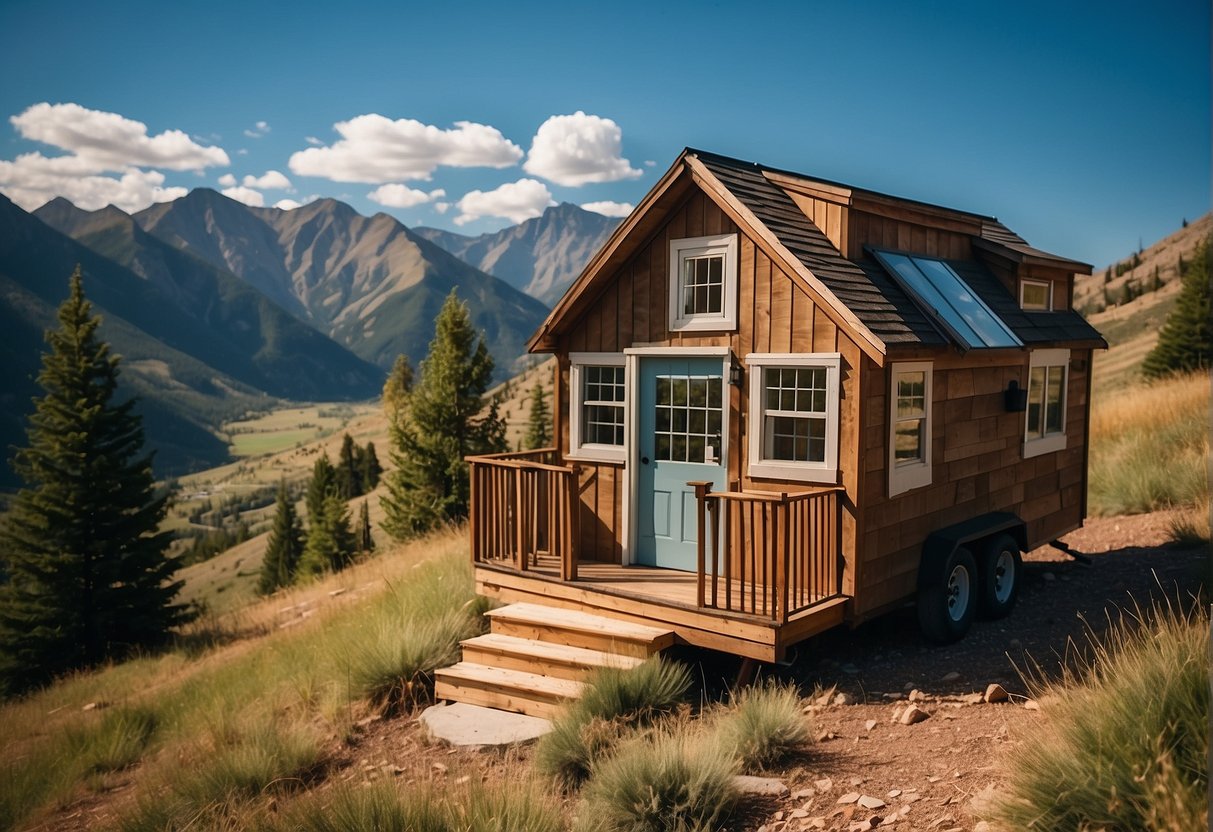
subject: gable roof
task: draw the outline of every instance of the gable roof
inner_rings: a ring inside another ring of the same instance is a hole
[[[888,196],[695,149],[687,148],[590,262],[527,345],[533,352],[550,345],[549,337],[584,304],[588,286],[614,262],[629,255],[628,236],[653,224],[649,214],[664,207],[686,190],[687,173],[734,221],[780,262],[823,311],[851,331],[860,347],[880,365],[889,347],[938,347],[952,343],[870,255],[855,263],[845,257],[781,186],[787,183],[823,191],[837,197],[910,206],[914,210],[955,221],[972,230],[973,245],[1016,262],[1027,262],[1091,273],[1091,266],[1037,250],[994,218]],[[978,261],[948,261],[969,285],[1026,345],[1054,341],[1103,341],[1099,333],[1076,312],[1025,312],[988,268]]]

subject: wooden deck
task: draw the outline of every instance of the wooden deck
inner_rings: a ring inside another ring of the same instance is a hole
[[[559,559],[539,555],[530,569],[519,571],[507,560],[475,563],[476,588],[479,593],[506,603],[529,602],[601,615],[626,622],[673,628],[680,642],[766,661],[781,661],[788,646],[841,623],[848,598],[839,596],[823,599],[783,623],[761,616],[698,607],[697,573],[651,567],[589,562],[579,562],[576,580],[561,580]]]

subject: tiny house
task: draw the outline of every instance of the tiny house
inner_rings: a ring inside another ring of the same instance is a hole
[[[940,642],[962,637],[975,615],[1005,616],[1015,604],[1022,552],[1079,527],[1084,519],[1092,354],[1106,342],[1072,307],[1074,276],[1092,267],[1033,247],[996,219],[687,149],[594,257],[529,342],[530,351],[555,355],[555,448],[471,459],[471,549],[478,592],[546,617],[543,625],[500,610],[491,635],[508,632],[591,652],[651,629],[646,653],[680,641],[767,662],[781,659],[790,645],[833,626],[857,623],[913,600],[925,634]],[[479,660],[526,671],[524,658],[508,660],[490,644]],[[580,623],[553,637],[559,617]],[[458,682],[439,685],[456,699]]]

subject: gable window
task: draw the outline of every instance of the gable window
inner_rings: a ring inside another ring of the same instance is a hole
[[[891,370],[889,457],[889,496],[930,484],[932,480],[931,456],[932,366],[929,362],[893,364]]]
[[[1020,280],[1020,305],[1023,310],[1051,311],[1053,307],[1053,285],[1051,281],[1025,280]]]
[[[1069,349],[1045,349],[1032,351],[1029,366],[1027,412],[1026,410],[1024,453],[1025,458],[1064,449],[1066,445],[1065,423],[1066,391],[1068,377]]]
[[[669,327],[671,331],[731,330],[736,328],[737,264],[737,234],[677,239],[670,242],[669,279]]]
[[[750,366],[749,475],[834,484],[837,480],[839,384],[840,357],[838,353],[818,354],[749,354],[745,362]]]
[[[624,355],[619,353],[573,353],[570,357],[570,458],[611,462],[623,462],[625,458],[625,432],[627,404]]]

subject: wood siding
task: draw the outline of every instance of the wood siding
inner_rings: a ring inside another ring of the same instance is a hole
[[[1006,353],[1000,356],[941,354],[933,361],[932,484],[888,498],[888,427],[891,374],[873,367],[864,374],[863,417],[863,531],[858,568],[862,585],[855,598],[854,612],[862,618],[914,595],[922,543],[931,531],[991,511],[1013,511],[1026,522],[1029,546],[1041,545],[1080,525],[1084,514],[1088,392],[1091,351],[1075,349],[1072,353],[1066,394],[1066,449],[1025,459],[1023,452],[1026,413],[1006,413],[1003,393],[1012,378],[1026,389],[1029,361],[1028,353]]]
[[[740,362],[754,352],[841,352],[840,393],[841,400],[839,465],[847,492],[841,499],[843,544],[852,552],[857,528],[855,502],[858,485],[858,399],[861,352],[855,341],[840,330],[800,287],[701,190],[696,187],[624,265],[609,276],[588,308],[561,339],[557,401],[570,402],[568,354],[572,352],[619,352],[630,346],[730,347]],[[668,332],[668,256],[670,239],[728,233],[739,233],[738,322],[736,332]],[[623,558],[624,465],[582,462],[581,558],[616,563]],[[797,492],[814,486],[746,476],[749,371],[741,388],[729,385],[729,442],[727,478],[730,488]],[[563,453],[569,450],[569,414],[566,406],[557,410],[559,443]],[[844,592],[852,591],[849,569],[844,575]]]

